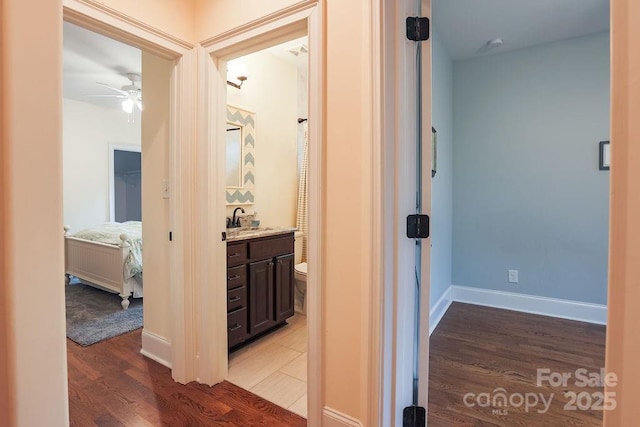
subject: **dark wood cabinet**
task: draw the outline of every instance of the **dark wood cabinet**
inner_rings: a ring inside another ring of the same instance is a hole
[[[229,348],[232,349],[255,337],[281,325],[294,314],[294,240],[293,233],[262,237],[227,243],[227,282],[228,334]]]
[[[294,254],[277,256],[275,266],[275,289],[276,293],[275,298],[276,322],[281,322],[294,315]]]
[[[269,329],[276,324],[276,318],[275,314],[274,263],[272,259],[256,262],[249,264],[249,299],[250,303],[249,316],[249,334],[257,334]]]

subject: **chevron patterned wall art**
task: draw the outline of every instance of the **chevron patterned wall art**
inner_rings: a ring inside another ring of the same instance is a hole
[[[227,205],[250,205],[254,203],[255,181],[255,113],[244,110],[231,106],[227,106],[227,123],[241,127],[243,140],[242,143],[242,182],[241,187],[226,187],[226,199]]]

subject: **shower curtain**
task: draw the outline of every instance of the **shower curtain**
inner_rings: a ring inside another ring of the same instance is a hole
[[[298,231],[302,232],[302,249],[301,262],[307,262],[307,247],[308,225],[308,189],[307,185],[308,153],[308,128],[307,123],[305,121],[303,131],[304,136],[303,149],[303,154],[299,176],[298,189],[297,218],[297,225]]]

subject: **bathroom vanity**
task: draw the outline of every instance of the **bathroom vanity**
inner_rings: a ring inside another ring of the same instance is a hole
[[[294,315],[294,229],[265,228],[234,229],[227,231],[227,280],[228,344],[230,351],[256,337],[264,334],[284,324],[286,319]]]

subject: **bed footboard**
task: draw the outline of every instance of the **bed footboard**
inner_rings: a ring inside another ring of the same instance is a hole
[[[76,238],[68,235],[69,227],[65,225],[65,283],[68,283],[70,275],[77,277],[99,288],[119,294],[122,299],[121,306],[126,310],[129,305],[129,298],[133,290],[129,281],[124,280],[124,263],[129,253],[129,246],[126,241],[127,237],[124,233],[120,238],[120,245],[116,246],[93,241]]]

